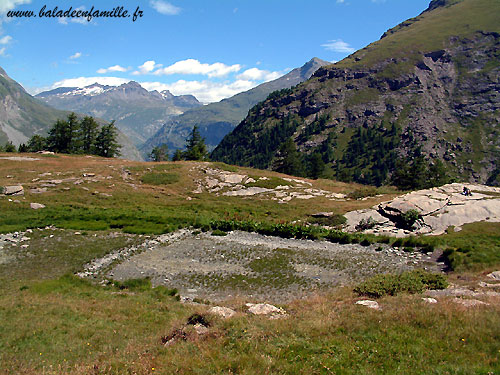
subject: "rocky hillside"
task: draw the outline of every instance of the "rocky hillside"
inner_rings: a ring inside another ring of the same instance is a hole
[[[0,145],[10,141],[17,146],[22,143],[26,143],[30,137],[36,134],[45,135],[52,126],[57,120],[66,118],[70,112],[55,109],[28,94],[21,85],[9,77],[4,70],[0,67]],[[121,153],[124,158],[132,160],[142,160],[142,157],[136,148],[122,132],[119,132],[118,141],[122,146]]]
[[[115,120],[118,128],[125,133],[136,146],[140,146],[162,126],[166,119],[183,113],[188,109],[201,106],[200,102],[192,95],[174,96],[167,90],[161,92],[155,91],[149,92],[137,83],[132,81],[119,86],[105,86],[96,83],[83,88],[69,88],[65,87],[40,93],[37,97],[53,107],[63,110],[75,111],[110,121]]]
[[[23,87],[9,77],[4,70],[0,67],[0,145],[10,141],[17,145],[25,142],[34,134],[41,133],[45,130],[59,118],[64,117],[65,113],[52,108],[35,99],[25,91]]]
[[[444,162],[452,176],[476,182],[498,183],[500,152],[498,125],[500,121],[500,3],[493,0],[465,0],[457,1],[433,0],[426,11],[386,32],[380,40],[355,53],[337,64],[320,68],[310,80],[290,90],[284,90],[271,96],[265,102],[253,107],[248,116],[213,152],[212,158],[229,163],[264,168],[276,168],[286,155],[280,154],[280,146],[291,137],[302,156],[302,163],[309,163],[319,155],[326,166],[325,175],[339,179],[379,185],[388,182],[393,171],[401,165],[411,165],[421,155],[430,166],[438,159]]]
[[[208,105],[190,110],[166,122],[156,134],[148,140],[142,149],[145,153],[149,152],[153,147],[162,144],[167,144],[170,150],[184,149],[185,141],[194,125],[198,125],[201,133],[210,149],[214,148],[221,140],[227,134],[246,116],[250,108],[267,97],[273,91],[291,87],[310,78],[317,69],[330,63],[317,58],[313,58],[301,67],[293,70],[287,74],[275,80],[264,83],[252,89],[216,103],[212,103]]]

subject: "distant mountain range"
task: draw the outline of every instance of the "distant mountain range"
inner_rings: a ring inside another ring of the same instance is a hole
[[[224,99],[219,102],[188,110],[181,115],[169,119],[141,148],[146,155],[153,147],[162,144],[166,144],[171,152],[176,149],[184,149],[185,141],[194,126],[198,126],[201,134],[204,138],[209,149],[216,147],[223,137],[235,128],[238,123],[247,115],[249,109],[266,98],[271,92],[294,86],[308,79],[321,67],[332,63],[317,58],[313,58],[301,67],[294,69],[287,74],[275,80],[264,83],[250,90],[238,94],[230,98]]]
[[[22,143],[26,143],[30,137],[36,134],[45,135],[58,119],[65,119],[71,111],[64,111],[53,108],[41,101],[28,94],[21,85],[9,77],[4,70],[0,67],[0,145],[10,141],[17,146]],[[118,141],[122,146],[121,154],[124,158],[132,160],[142,160],[141,156],[136,148],[122,132],[119,132]]]
[[[83,88],[63,87],[41,93],[35,96],[56,109],[79,112],[109,121],[114,120],[117,127],[137,146],[141,146],[147,139],[155,134],[165,121],[172,117],[183,113],[188,109],[198,107],[202,105],[193,95],[174,96],[167,90],[161,92],[155,91],[148,91],[136,82],[132,81],[118,86],[105,86],[96,83]]]
[[[275,169],[284,163],[286,153],[296,147],[302,160],[317,166],[326,165],[325,173],[330,177],[350,181],[380,185],[388,182],[392,174],[423,158],[430,166],[442,161],[451,176],[457,179],[500,184],[500,4],[497,0],[433,0],[423,13],[387,31],[380,39],[336,64],[320,68],[311,79],[291,89],[273,94],[264,102],[252,108],[247,116],[232,133],[227,135],[212,154],[212,159],[240,165]]]

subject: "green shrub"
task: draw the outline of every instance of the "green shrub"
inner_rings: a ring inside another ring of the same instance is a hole
[[[347,222],[347,220],[345,216],[338,214],[334,214],[328,217],[319,217],[310,219],[309,222],[312,224],[316,224],[324,226],[335,227],[341,226]]]
[[[372,244],[370,240],[366,238],[364,239],[360,242],[360,245],[365,246],[370,246]]]
[[[404,242],[404,240],[400,238],[397,238],[392,244],[393,247],[402,247]]]
[[[215,230],[213,230],[211,234],[213,236],[227,236],[227,232],[217,229]]]
[[[377,275],[362,283],[355,287],[354,291],[360,295],[377,298],[387,295],[393,296],[402,293],[409,293],[411,294],[420,293],[427,289],[442,289],[446,288],[448,284],[444,275],[435,274],[422,270],[406,271],[400,274],[383,274]]]
[[[377,222],[370,216],[370,217],[360,220],[360,222],[356,225],[355,229],[358,231],[362,231],[372,229],[376,226]]]
[[[365,187],[363,188],[357,189],[347,194],[347,198],[355,200],[377,195],[378,193],[377,189],[373,187]]]
[[[421,216],[419,211],[415,209],[411,209],[406,212],[400,216],[400,223],[403,228],[408,230],[412,230],[414,226],[414,225],[421,217]]]

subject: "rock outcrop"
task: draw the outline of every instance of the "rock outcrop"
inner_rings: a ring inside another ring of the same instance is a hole
[[[492,222],[500,222],[500,188],[468,184],[454,183],[435,188],[416,191],[396,198],[391,201],[382,203],[369,209],[354,211],[345,214],[347,221],[347,231],[357,231],[362,220],[370,220],[373,227],[363,231],[367,233],[384,234],[400,236],[406,236],[412,234],[426,234],[437,235],[442,234],[451,226],[456,232],[465,224],[483,221]],[[416,221],[414,230],[401,228],[401,216],[413,209],[418,212],[421,217]],[[462,194],[464,185],[472,190],[472,196],[466,196]]]

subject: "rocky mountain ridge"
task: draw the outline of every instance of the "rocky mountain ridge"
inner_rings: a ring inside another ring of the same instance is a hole
[[[64,87],[40,93],[36,97],[48,104],[58,109],[76,111],[93,116],[102,118],[108,121],[115,120],[116,126],[128,136],[135,145],[140,146],[150,136],[154,134],[167,118],[181,114],[188,109],[203,105],[193,96],[189,95],[174,96],[167,89],[161,92],[145,90],[138,82],[131,81],[119,86],[109,86],[96,83],[82,88],[70,87]]]
[[[395,160],[411,158],[421,153],[432,163],[436,159],[443,160],[453,176],[477,182],[494,182],[500,159],[500,140],[498,134],[500,119],[500,28],[489,15],[494,8],[500,11],[499,4],[488,0],[432,1],[428,9],[418,17],[405,22],[386,34],[381,40],[359,51],[337,64],[320,68],[311,79],[292,90],[270,98],[252,109],[247,117],[233,132],[224,139],[212,155],[213,159],[235,164],[272,169],[280,160],[279,146],[289,138],[293,139],[300,153],[307,155],[319,153],[334,177],[366,183],[376,183],[386,180],[395,167]],[[399,47],[403,50],[398,54],[392,52]]]
[[[10,141],[17,146],[28,141],[34,134],[46,135],[48,131],[58,119],[65,119],[70,112],[56,109],[50,106],[27,93],[21,85],[9,77],[4,70],[0,67],[0,145]],[[136,148],[122,132],[119,132],[118,141],[122,146],[121,153],[123,157],[132,160],[142,160],[141,156]],[[99,120],[101,124],[105,121]]]

